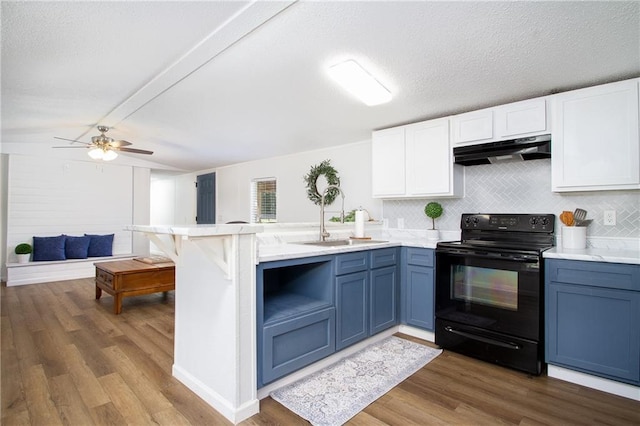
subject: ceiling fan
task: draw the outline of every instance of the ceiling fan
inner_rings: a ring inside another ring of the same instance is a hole
[[[154,152],[127,147],[133,144],[124,140],[115,140],[112,138],[105,135],[105,134],[110,128],[105,126],[97,126],[98,131],[102,134],[98,136],[93,136],[90,143],[58,137],[53,137],[56,139],[65,140],[81,144],[84,146],[57,146],[53,148],[84,148],[89,149],[88,155],[93,159],[101,159],[104,161],[110,161],[114,159],[118,156],[117,151],[140,154],[145,154],[150,155]]]

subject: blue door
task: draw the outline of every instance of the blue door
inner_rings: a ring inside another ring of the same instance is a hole
[[[215,173],[211,173],[197,176],[197,201],[196,224],[215,224]]]

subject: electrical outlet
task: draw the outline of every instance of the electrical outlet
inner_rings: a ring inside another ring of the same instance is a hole
[[[398,218],[397,221],[397,229],[404,229],[405,224],[404,223],[404,218]]]
[[[614,210],[608,210],[604,211],[604,225],[609,226],[615,226],[616,224],[616,211]]]

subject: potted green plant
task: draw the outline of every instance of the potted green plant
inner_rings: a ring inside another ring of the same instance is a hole
[[[431,218],[432,222],[432,228],[429,230],[427,230],[427,240],[439,240],[439,232],[435,226],[435,219],[439,218],[443,213],[443,208],[440,203],[434,202],[430,202],[425,206],[424,211],[427,217]]]
[[[27,263],[29,262],[32,251],[32,247],[30,244],[26,243],[21,243],[16,246],[14,251],[17,256],[18,260],[18,263]]]

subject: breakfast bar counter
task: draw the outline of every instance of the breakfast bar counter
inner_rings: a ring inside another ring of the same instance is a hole
[[[262,226],[245,224],[207,225],[182,227],[170,226],[149,226],[131,225],[126,229],[143,233],[175,263],[175,322],[173,375],[201,398],[232,422],[237,423],[259,412],[256,381],[256,303],[255,286],[257,241],[256,233],[262,231]]]

